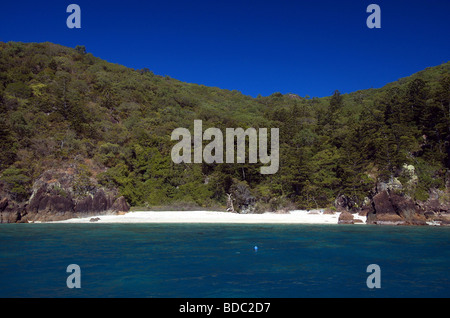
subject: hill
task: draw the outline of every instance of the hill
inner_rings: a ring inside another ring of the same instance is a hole
[[[212,207],[225,207],[228,192],[234,199],[234,207],[241,212],[277,211],[281,209],[325,207],[356,212],[377,210],[375,197],[383,191],[412,201],[416,211],[438,214],[447,211],[449,201],[450,133],[450,62],[429,68],[378,89],[361,90],[350,94],[340,94],[337,90],[329,97],[321,98],[275,93],[269,96],[253,98],[234,91],[181,82],[167,76],[159,76],[147,69],[135,70],[94,57],[82,46],[70,48],[50,43],[0,43],[0,175],[1,210],[17,211],[17,220],[31,220],[30,203],[45,182],[47,197],[65,196],[75,203],[60,207],[61,213],[68,209],[72,212],[60,218],[73,216],[79,203],[93,198],[102,191],[109,208],[122,196],[130,206],[154,207],[164,205]],[[204,128],[280,128],[280,165],[277,174],[261,175],[260,164],[172,163],[171,150],[175,143],[170,137],[175,128],[184,127],[192,131],[195,119],[203,120]],[[39,219],[40,211],[52,212],[56,207],[46,204],[40,209],[39,204],[34,209],[33,219]],[[389,196],[397,216],[401,214]],[[122,198],[118,206],[125,210]],[[65,184],[59,178],[68,179]]]

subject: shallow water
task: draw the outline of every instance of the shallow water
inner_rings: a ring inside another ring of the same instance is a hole
[[[450,297],[450,228],[425,227],[353,225],[185,224],[1,224],[0,229],[0,297],[251,297],[293,298],[306,297]],[[67,274],[66,269],[69,264],[78,264],[81,270],[81,288],[69,289],[66,284]],[[368,264],[379,264],[381,271],[380,276],[381,288],[368,289],[365,281],[370,274],[366,272]]]

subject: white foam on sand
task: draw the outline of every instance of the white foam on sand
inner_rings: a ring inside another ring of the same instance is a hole
[[[228,212],[206,211],[139,211],[129,212],[123,215],[102,215],[83,218],[76,218],[50,223],[232,223],[255,224],[261,223],[276,224],[337,224],[340,213],[329,214],[323,213],[323,210],[313,210],[309,211],[303,210],[294,210],[286,214],[271,213],[267,212],[262,214],[241,214]],[[365,217],[361,217],[354,213],[354,219],[361,219],[363,223],[358,224],[365,224]],[[98,218],[97,222],[91,222],[91,218]]]

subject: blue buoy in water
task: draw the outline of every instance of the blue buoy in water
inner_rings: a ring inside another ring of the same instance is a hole
[[[255,253],[256,252],[258,251],[258,247],[256,246],[254,246]]]

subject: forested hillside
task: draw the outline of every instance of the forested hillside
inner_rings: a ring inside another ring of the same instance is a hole
[[[330,97],[322,98],[276,93],[266,97],[253,98],[234,91],[181,82],[172,78],[151,73],[152,61],[148,61],[149,69],[136,70],[107,62],[88,53],[84,47],[69,48],[50,43],[0,43],[0,194],[16,202],[25,202],[30,198],[34,181],[47,170],[56,167],[75,167],[77,172],[76,183],[78,191],[88,188],[93,179],[106,189],[117,189],[132,206],[150,207],[175,204],[207,207],[225,206],[228,192],[233,194],[236,208],[258,212],[277,210],[284,207],[309,208],[334,206],[336,198],[345,198],[349,207],[361,207],[372,196],[377,185],[400,183],[398,191],[414,200],[425,201],[433,194],[439,193],[439,200],[448,200],[450,154],[450,62],[430,68],[377,89],[367,89],[348,94],[330,92]],[[203,119],[203,127],[232,128],[280,128],[280,168],[275,175],[261,175],[260,164],[174,164],[171,159],[171,149],[175,143],[170,137],[174,128],[185,127],[192,131],[194,119]]]

